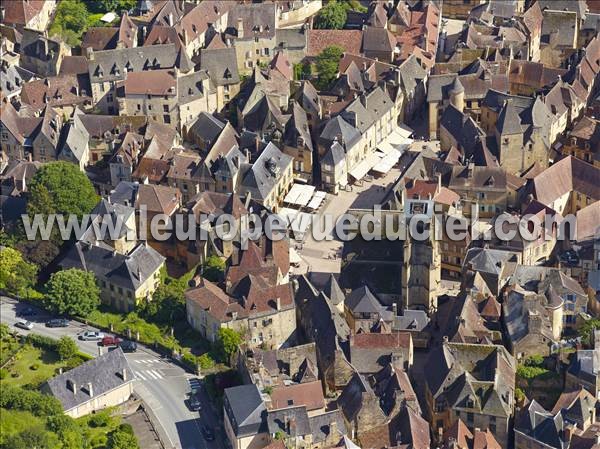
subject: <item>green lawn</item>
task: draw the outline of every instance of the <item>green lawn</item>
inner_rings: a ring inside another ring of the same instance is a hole
[[[30,345],[25,345],[18,353],[16,359],[6,367],[9,373],[2,382],[14,386],[24,386],[28,385],[35,386],[39,385],[48,379],[56,375],[58,369],[64,365],[59,360],[58,356],[55,352],[36,348]],[[18,374],[18,377],[13,377],[13,374]]]

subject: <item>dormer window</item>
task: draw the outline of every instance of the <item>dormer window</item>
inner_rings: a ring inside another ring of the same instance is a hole
[[[111,70],[111,74],[117,76],[121,75],[120,74],[120,71],[118,67],[115,62]]]
[[[133,71],[133,68],[130,62],[128,61],[125,66],[125,70],[126,72],[130,72]]]
[[[102,66],[97,66],[97,67],[95,71],[95,76],[102,78],[103,76],[103,71],[101,67]]]

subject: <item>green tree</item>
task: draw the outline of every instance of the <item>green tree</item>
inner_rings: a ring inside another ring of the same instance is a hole
[[[318,89],[326,89],[336,77],[339,70],[339,62],[344,52],[343,48],[338,46],[328,46],[316,57],[316,66],[319,76],[316,82]]]
[[[98,0],[98,3],[102,10],[106,12],[119,12],[122,10],[126,10],[128,11],[132,9],[136,6],[136,0]]]
[[[71,358],[77,353],[78,349],[77,345],[73,339],[67,336],[63,336],[58,340],[57,347],[57,352],[61,360],[66,360]]]
[[[319,29],[342,29],[346,23],[347,17],[347,8],[344,4],[344,2],[330,1],[319,12],[315,18],[314,28]]]
[[[217,347],[223,361],[227,363],[230,361],[231,357],[236,351],[239,346],[242,342],[242,337],[240,333],[232,329],[226,328],[220,328],[218,332],[218,336]]]
[[[38,268],[34,264],[26,262],[23,258],[21,253],[15,249],[7,247],[0,249],[0,289],[7,291],[10,294],[23,295],[27,289],[35,285]]]
[[[225,270],[225,261],[219,257],[215,255],[211,255],[205,262],[203,266],[203,277],[212,282],[217,282],[221,280],[224,274]]]
[[[600,330],[600,319],[594,318],[584,322],[580,327],[578,331],[579,335],[582,339],[582,343],[588,345],[593,344],[592,339],[592,333],[594,329]]]
[[[51,275],[50,279],[46,285],[47,290],[46,301],[47,305],[56,313],[72,315],[85,317],[96,309],[100,303],[100,291],[96,283],[95,277],[93,273],[73,268],[67,270],[59,271]]]
[[[81,36],[85,30],[89,14],[86,4],[80,0],[59,1],[56,11],[54,20],[50,28],[50,34],[60,36],[70,45],[74,46],[80,43]]]
[[[118,429],[111,432],[108,436],[108,440],[107,449],[139,449],[139,445],[135,435],[123,429]]]
[[[53,449],[57,447],[55,438],[51,438],[52,435],[44,429],[40,427],[32,427],[22,431],[15,435],[12,435],[6,438],[2,446],[3,448],[12,449]]]
[[[28,212],[30,216],[37,214],[47,215],[51,213],[62,214],[73,214],[80,218],[91,211],[99,200],[89,179],[75,164],[64,161],[49,162],[39,169],[33,177],[29,186],[30,199],[28,203]],[[61,2],[61,4],[70,2]]]

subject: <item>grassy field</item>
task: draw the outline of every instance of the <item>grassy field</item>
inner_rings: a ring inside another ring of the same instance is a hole
[[[56,375],[60,367],[65,364],[60,361],[58,356],[55,352],[36,348],[30,345],[25,345],[18,353],[14,361],[9,364],[6,368],[9,373],[2,382],[9,385],[20,386],[31,386],[35,387],[41,384],[48,379]]]

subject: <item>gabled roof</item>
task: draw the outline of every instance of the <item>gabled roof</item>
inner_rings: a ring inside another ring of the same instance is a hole
[[[256,161],[250,166],[242,180],[242,188],[247,191],[251,192],[253,198],[259,200],[265,200],[278,183],[281,176],[293,162],[293,158],[283,153],[270,141],[267,146],[261,153]]]
[[[123,385],[134,381],[134,375],[121,349],[117,347],[116,349],[101,355],[47,381],[47,385],[52,395],[60,401],[65,411],[68,411],[87,402],[110,392]],[[88,391],[90,382],[93,392]]]
[[[225,410],[229,416],[230,421],[234,427],[234,432],[238,438],[248,435],[252,435],[266,430],[266,407],[258,387],[253,384],[228,388],[224,390]]]
[[[368,287],[364,285],[352,291],[345,299],[345,306],[355,314],[366,313],[379,313],[383,310],[383,306],[373,294]]]

